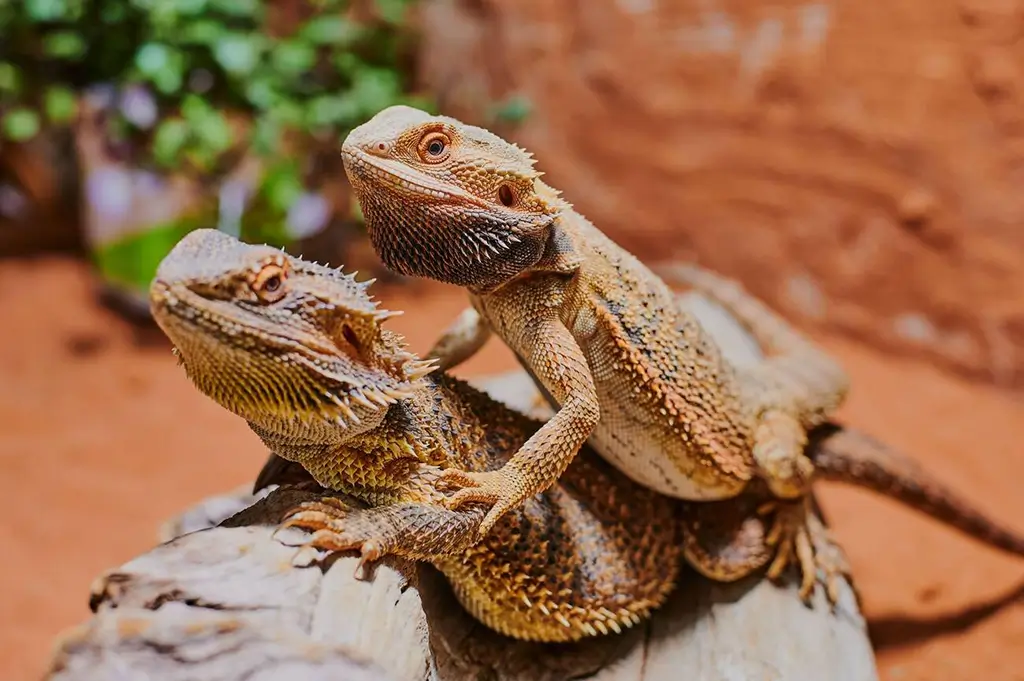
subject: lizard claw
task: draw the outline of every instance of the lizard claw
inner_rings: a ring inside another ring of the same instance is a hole
[[[319,501],[305,502],[289,511],[277,531],[289,527],[294,527],[313,532],[307,541],[300,546],[299,555],[308,553],[312,550],[331,552],[340,552],[356,550],[360,551],[360,558],[355,570],[355,579],[365,579],[369,572],[370,564],[380,559],[386,551],[383,541],[376,538],[362,538],[350,535],[345,520],[350,510],[342,502],[330,497],[325,497]]]
[[[491,504],[491,507],[479,526],[479,534],[482,536],[487,534],[504,514],[521,503],[520,497],[516,492],[516,486],[509,476],[501,471],[469,472],[453,469],[445,469],[438,480],[449,485],[455,484],[462,487],[442,502],[445,507],[451,510],[456,510],[465,504],[475,502]]]
[[[807,499],[794,502],[774,501],[759,508],[759,514],[775,513],[775,518],[765,542],[775,549],[775,556],[767,571],[767,577],[777,582],[789,565],[796,563],[800,572],[799,596],[806,605],[810,605],[816,584],[820,581],[824,588],[829,605],[834,608],[839,601],[841,580],[850,578],[850,568],[844,553],[810,507]]]

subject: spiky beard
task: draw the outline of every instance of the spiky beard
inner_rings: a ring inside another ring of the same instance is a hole
[[[516,221],[473,207],[447,207],[442,204],[423,206],[410,202],[399,207],[381,199],[377,193],[371,191],[361,202],[371,242],[380,259],[389,269],[405,275],[423,277],[478,290],[493,289],[510,280],[538,262],[544,252],[548,232],[547,225]]]

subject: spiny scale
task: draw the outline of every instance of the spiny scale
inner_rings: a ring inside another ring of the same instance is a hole
[[[635,484],[590,453],[580,453],[580,466],[569,466],[559,483],[562,493],[536,495],[529,503],[539,504],[539,513],[509,512],[525,541],[514,541],[508,525],[495,525],[493,539],[459,546],[479,530],[480,509],[457,513],[443,503],[449,492],[436,489],[440,469],[456,467],[473,471],[492,470],[530,436],[533,426],[513,411],[459,381],[417,381],[436,369],[436,359],[422,360],[405,350],[397,333],[374,333],[367,339],[368,351],[343,358],[359,367],[351,376],[325,359],[303,352],[267,353],[261,344],[229,347],[230,335],[207,325],[166,324],[174,344],[211,353],[249,354],[260,359],[243,373],[220,372],[213,361],[185,365],[193,373],[215,372],[196,384],[229,410],[241,394],[252,402],[242,414],[275,454],[303,465],[322,485],[359,496],[369,507],[339,518],[342,524],[316,527],[315,516],[289,514],[327,547],[385,545],[385,553],[424,554],[448,577],[461,601],[488,626],[527,640],[566,641],[617,630],[635,622],[662,601],[673,585],[681,558],[675,523],[676,507],[670,500]],[[338,286],[338,270],[321,270],[307,275],[335,286],[316,286],[318,296],[326,289],[332,306],[367,318],[368,303],[355,285]],[[356,433],[333,425],[353,422],[354,411],[373,410],[407,395],[413,397],[402,415]],[[303,319],[305,325],[282,324],[277,328],[297,343],[320,340],[337,320],[322,314]],[[566,570],[568,562],[587,568],[585,551],[597,541],[607,548],[599,569]],[[606,505],[610,497],[629,503],[632,513],[606,515],[589,511]],[[634,613],[592,612],[603,604],[613,603],[601,594],[613,594],[615,604],[628,603]],[[302,309],[254,307],[277,324],[281,314],[301,315]],[[192,251],[178,251],[181,269],[188,275]],[[303,330],[310,324],[322,324],[312,337]],[[220,324],[226,328],[240,322],[230,316]],[[217,393],[229,384],[237,395]],[[250,252],[239,243],[240,261]],[[569,573],[575,589],[564,588]],[[315,401],[316,414],[303,410]]]
[[[416,381],[423,378],[432,372],[437,368],[436,359],[431,358],[426,360],[418,360],[408,363],[406,370],[407,377],[411,381]]]

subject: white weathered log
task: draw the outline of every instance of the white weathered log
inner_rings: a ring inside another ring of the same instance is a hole
[[[473,620],[457,604],[443,578],[430,567],[391,559],[375,568],[371,581],[355,579],[355,557],[341,556],[320,567],[293,567],[294,550],[273,538],[274,526],[284,510],[316,493],[302,487],[284,486],[262,498],[240,491],[206,501],[164,527],[166,538],[186,532],[97,580],[92,599],[98,610],[92,620],[65,637],[55,655],[50,681],[145,678],[154,681],[185,679],[331,679],[414,681],[459,681],[482,678],[513,681],[543,681],[585,677],[609,681],[665,681],[678,678],[701,680],[877,681],[874,658],[851,588],[844,586],[838,610],[831,612],[819,589],[812,609],[801,604],[793,585],[783,589],[758,576],[733,584],[716,584],[685,570],[674,597],[649,622],[630,631],[570,645],[531,644],[502,637]],[[491,393],[516,408],[542,413],[530,380],[519,372],[483,382]],[[730,321],[702,300],[701,315],[731,349],[756,359],[756,351]],[[218,527],[207,527],[243,507]]]

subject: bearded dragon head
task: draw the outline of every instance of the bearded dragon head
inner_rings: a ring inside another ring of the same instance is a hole
[[[375,249],[386,266],[402,274],[421,276],[480,290],[494,289],[538,262],[544,253],[554,220],[568,205],[558,197],[557,192],[542,182],[529,153],[486,130],[405,106],[395,106],[385,109],[349,134],[342,148],[345,169],[359,201]]]
[[[400,337],[380,327],[382,321],[396,314],[379,308],[366,291],[371,282],[357,282],[353,275],[287,255],[276,248],[246,244],[224,233],[205,228],[186,235],[162,261],[149,291],[153,317],[172,342],[187,375],[204,394],[250,423],[257,431],[298,442],[332,442],[379,426],[390,404],[412,396],[433,366],[404,351]]]

